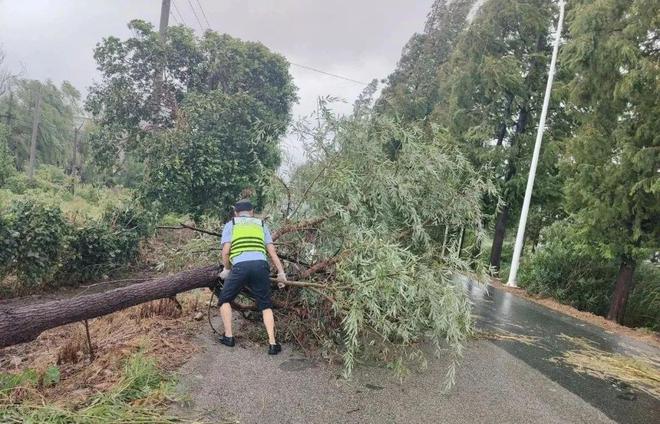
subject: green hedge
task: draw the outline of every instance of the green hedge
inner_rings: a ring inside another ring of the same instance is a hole
[[[49,286],[72,285],[106,275],[134,261],[138,257],[140,241],[151,233],[153,217],[141,208],[122,205],[108,210],[100,220],[87,220],[77,224],[67,221],[59,208],[33,199],[19,199],[0,212],[0,280],[4,279],[5,283],[0,289],[7,295],[18,295],[28,293]]]
[[[619,266],[616,259],[602,257],[596,250],[591,248],[589,242],[577,239],[569,223],[561,222],[550,227],[543,232],[544,241],[535,253],[524,259],[520,269],[519,280],[520,285],[530,292],[550,297],[581,310],[591,312],[604,317],[607,313]],[[660,268],[640,258],[634,275],[635,287],[629,299],[624,320],[626,325],[637,327],[646,327],[660,331]]]

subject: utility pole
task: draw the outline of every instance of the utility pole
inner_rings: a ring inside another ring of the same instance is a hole
[[[534,183],[536,171],[545,124],[555,70],[561,36],[565,4],[564,0],[560,0],[559,4],[560,10],[555,36],[553,51],[550,66],[544,98],[544,102],[538,126],[535,144],[522,208],[520,220],[518,227],[513,256],[507,286],[512,287],[517,287],[517,277],[524,240],[525,230]]]
[[[159,28],[159,34],[161,46],[163,49],[165,45],[170,12],[171,0],[162,0]],[[156,70],[154,82],[154,91],[153,95],[154,101],[154,108],[158,111],[160,103],[160,99],[162,91],[164,64],[159,64],[160,68]]]
[[[40,86],[38,93],[33,116],[33,120],[31,141],[29,163],[28,176],[31,182],[34,178],[34,168],[36,155],[37,139],[38,131],[40,120],[40,112],[42,100],[42,95],[41,88]]]

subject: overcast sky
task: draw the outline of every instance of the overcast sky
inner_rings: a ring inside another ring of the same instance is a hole
[[[421,31],[433,0],[173,0],[171,25],[182,19],[200,33],[200,27],[192,11],[193,6],[205,30],[206,22],[199,8],[200,3],[212,29],[248,40],[260,41],[271,49],[284,55],[291,62],[312,67],[360,81],[386,77],[394,68],[404,45],[413,33]],[[125,38],[130,35],[126,25],[131,19],[140,18],[158,24],[161,0],[0,0],[0,44],[6,53],[8,66],[13,70],[22,70],[25,77],[37,79],[68,80],[83,92],[98,76],[92,55],[94,46],[104,37],[113,35]],[[348,111],[352,102],[362,89],[361,85],[293,66],[291,70],[300,100],[294,108],[294,116],[306,115],[312,111],[318,95],[333,95],[346,99],[349,103],[338,107],[340,112]],[[289,139],[284,143],[295,161],[302,157],[294,140]]]

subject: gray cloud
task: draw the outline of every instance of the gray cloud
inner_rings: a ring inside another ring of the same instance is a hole
[[[315,0],[200,0],[212,29],[248,40],[261,41],[271,49],[284,55],[292,61],[362,81],[385,77],[393,70],[402,48],[413,32],[422,30],[426,14],[433,0]],[[24,68],[26,77],[39,79],[68,80],[84,92],[97,75],[92,54],[95,44],[108,35],[123,37],[130,35],[126,25],[129,20],[139,18],[158,23],[161,1],[155,0],[0,0],[0,42],[7,55],[7,62],[13,70]],[[329,94],[345,98],[350,104],[362,89],[360,85],[292,66],[291,72],[299,89],[300,102],[294,109],[294,115],[305,115],[313,111],[317,96]],[[187,0],[173,0],[188,26],[200,30]],[[287,140],[286,146],[296,161],[300,159],[294,140]],[[351,105],[338,106],[340,112],[348,111]],[[205,25],[203,16],[197,11],[200,21]],[[189,1],[197,8],[196,0]]]

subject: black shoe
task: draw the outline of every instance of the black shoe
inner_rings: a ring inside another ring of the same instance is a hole
[[[278,343],[274,344],[270,344],[269,346],[268,353],[270,355],[276,355],[282,351],[281,345]]]
[[[228,337],[224,335],[222,335],[218,340],[220,343],[226,346],[231,347],[235,346],[235,341],[234,337]]]

